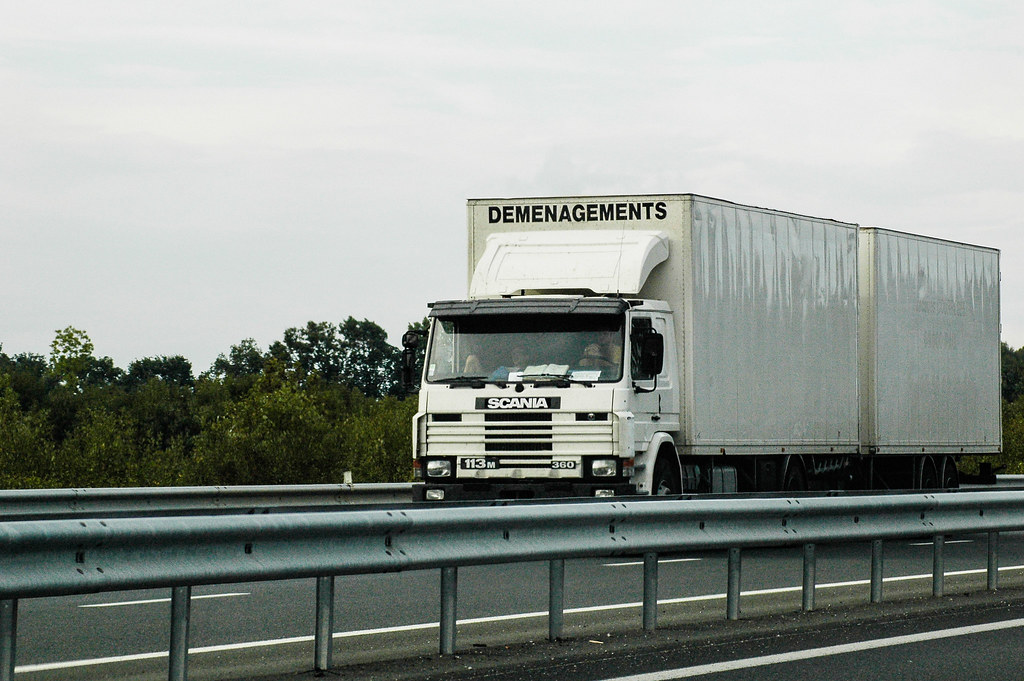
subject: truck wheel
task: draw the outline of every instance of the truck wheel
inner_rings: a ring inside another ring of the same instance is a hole
[[[681,483],[679,477],[678,466],[667,456],[663,455],[659,455],[655,464],[651,490],[651,495],[666,496],[678,495],[681,494]]]
[[[788,492],[802,492],[808,490],[806,475],[802,464],[800,460],[796,458],[791,458],[785,471],[782,490]]]
[[[922,456],[917,461],[916,489],[935,489],[939,487],[939,477],[934,458],[930,456]]]
[[[956,463],[954,457],[948,456],[943,459],[942,465],[941,484],[942,489],[959,489],[959,477]]]

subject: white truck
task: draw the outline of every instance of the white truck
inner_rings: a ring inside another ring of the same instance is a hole
[[[435,500],[825,489],[934,488],[958,486],[958,458],[1000,453],[999,255],[997,250],[743,205],[690,194],[469,200],[468,207],[469,298],[433,303],[413,436],[416,499]],[[407,380],[411,375],[418,335],[404,338]]]

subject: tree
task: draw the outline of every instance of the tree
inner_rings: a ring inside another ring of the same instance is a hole
[[[129,387],[136,388],[154,379],[181,386],[193,386],[195,381],[192,372],[192,365],[186,358],[180,355],[170,357],[164,356],[141,358],[130,363],[125,382]]]
[[[269,357],[263,353],[253,339],[248,338],[236,345],[232,345],[228,355],[220,354],[214,362],[210,370],[202,375],[200,382],[196,387],[197,392],[210,399],[222,388],[225,392],[225,399],[246,394],[256,384],[257,380],[262,374]],[[204,399],[204,404],[212,404]],[[213,401],[220,401],[219,397]]]
[[[1011,403],[1004,402],[1003,409],[1003,452],[1000,458],[1007,465],[1006,472],[1015,474],[1024,473],[1024,398]]]
[[[119,412],[101,407],[87,407],[78,411],[75,425],[61,442],[56,446],[51,474],[57,485],[64,487],[86,487],[137,486],[143,483],[139,475],[140,456],[132,436],[135,429],[129,418]]]
[[[17,394],[22,410],[27,412],[41,408],[57,380],[48,370],[48,364],[44,356],[30,353],[21,353],[12,358],[0,353],[0,371],[10,377],[10,386]]]
[[[51,442],[45,420],[39,412],[27,412],[22,409],[17,393],[11,386],[11,377],[5,373],[0,373],[0,489],[39,487],[45,487],[53,484],[47,479],[48,465],[51,455]]]
[[[316,374],[324,381],[331,383],[340,382],[342,377],[342,348],[338,327],[328,322],[317,322],[309,321],[304,328],[293,327],[285,331],[283,341],[283,351],[276,343],[270,353],[275,356],[283,356],[305,378]]]
[[[50,368],[51,372],[60,379],[62,383],[74,389],[80,389],[83,376],[95,360],[93,356],[94,347],[87,333],[68,325],[64,330],[57,330],[55,338],[51,343]]]
[[[348,385],[356,388],[368,397],[377,398],[399,394],[399,381],[400,351],[387,342],[387,334],[380,326],[368,320],[358,321],[351,316],[339,325],[342,381]]]
[[[343,431],[345,439],[344,450],[355,482],[409,482],[412,478],[411,422],[418,403],[414,398],[400,400],[390,396],[379,400],[369,401],[345,420]]]
[[[201,427],[197,414],[195,392],[191,386],[178,384],[174,382],[153,378],[129,391],[120,410],[129,417],[135,428],[134,442],[141,454],[170,450],[176,441],[186,447],[199,434]]]
[[[359,321],[350,317],[338,325],[327,322],[308,322],[305,327],[293,327],[285,331],[283,341],[274,343],[267,356],[282,360],[298,372],[300,380],[304,383],[314,379],[329,384],[341,384],[358,390],[368,397],[375,398],[400,394],[399,375],[400,351],[387,342],[387,334],[379,325],[368,320]]]
[[[194,480],[199,484],[290,484],[339,481],[345,467],[341,450],[341,424],[325,418],[312,395],[290,382],[281,381],[273,376],[263,376],[250,392],[228,408],[226,414],[206,426],[198,438],[194,454]]]
[[[210,371],[213,376],[235,378],[247,376],[257,376],[262,372],[264,364],[264,355],[253,339],[247,338],[236,345],[232,345],[228,355],[219,354]]]
[[[115,385],[123,381],[124,377],[124,371],[114,365],[113,360],[109,357],[96,358],[90,356],[87,360],[87,366],[81,378],[82,385],[89,386],[110,386]]]
[[[1001,346],[1002,376],[1002,396],[1005,401],[1012,403],[1024,395],[1024,347],[1014,350],[1004,342]]]

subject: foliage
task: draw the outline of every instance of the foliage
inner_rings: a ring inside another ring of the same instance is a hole
[[[263,377],[243,399],[230,406],[224,416],[208,424],[197,438],[192,465],[196,484],[223,484],[223,480],[231,480],[233,484],[297,484],[340,480],[345,462],[339,454],[341,434],[339,424],[330,422],[318,406],[315,396],[291,382],[277,380],[273,377]]]
[[[152,379],[159,379],[163,382],[183,386],[189,386],[194,385],[194,381],[191,363],[181,355],[170,357],[152,357],[136,360],[129,364],[128,374],[123,381],[130,387],[138,387],[147,383]]]
[[[355,388],[368,397],[378,398],[397,394],[399,389],[398,371],[399,351],[388,343],[386,333],[380,326],[368,320],[358,321],[351,316],[337,326],[328,322],[308,322],[305,328],[291,328],[285,331],[283,340],[272,345],[268,353],[269,357],[284,362],[297,371],[301,380],[307,380],[315,376],[321,381]]]
[[[94,346],[86,333],[71,326],[64,329],[56,331],[56,336],[51,343],[50,370],[56,376],[66,385],[77,388],[81,380],[92,363]]]
[[[130,363],[125,373],[107,357],[97,358],[88,333],[70,326],[56,332],[48,357],[28,353],[9,357],[0,350],[0,488],[225,484],[271,484],[339,482],[348,470],[358,482],[408,481],[411,477],[410,426],[416,400],[402,399],[398,370],[400,351],[387,343],[384,331],[371,321],[349,318],[342,323],[314,322],[289,330],[264,353],[252,339],[245,339],[217,358],[209,370],[195,377],[190,362],[180,355],[141,358]]]
[[[1024,397],[1013,402],[1002,401],[1002,434],[1003,444],[1002,453],[997,456],[966,460],[960,463],[963,472],[974,474],[980,471],[980,463],[989,463],[995,472],[1009,474],[1024,474]]]
[[[386,334],[382,328],[369,320],[357,321],[350,316],[338,328],[341,344],[341,363],[343,380],[369,397],[377,398],[397,394],[398,384],[399,351],[387,343]]]
[[[89,487],[105,487],[110,480],[117,480],[124,486],[140,486],[139,452],[133,445],[130,425],[123,414],[96,407],[87,407],[77,413],[76,424],[56,448],[49,473],[52,480],[60,486]]]
[[[227,356],[221,353],[215,361],[210,373],[215,376],[237,378],[261,374],[264,363],[264,357],[255,341],[250,338],[242,341],[238,344],[232,346]]]
[[[1024,473],[1024,396],[1011,404],[1004,403],[1003,416],[1003,456],[1007,461],[1007,472],[1019,474]]]
[[[311,321],[303,328],[290,328],[285,331],[283,342],[274,346],[271,350],[275,357],[286,359],[304,377],[316,375],[322,380],[331,383],[342,382],[342,349],[337,326],[328,322],[315,323]]]
[[[1002,376],[1002,398],[1007,402],[1014,403],[1024,396],[1024,346],[1014,351],[1005,343],[1001,343]]]
[[[20,405],[18,395],[12,387],[11,375],[0,373],[0,489],[16,487],[39,487],[46,486],[44,477],[49,465],[52,447],[48,434],[44,416],[37,412],[24,412]]]
[[[415,399],[400,400],[394,397],[390,397],[368,403],[348,417],[344,425],[346,436],[344,451],[355,481],[375,481],[398,482],[409,480],[411,471],[411,423],[417,407]]]

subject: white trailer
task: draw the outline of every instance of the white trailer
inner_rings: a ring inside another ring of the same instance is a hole
[[[999,279],[999,252],[992,249],[877,228],[860,229],[860,355],[861,437],[864,454],[875,461],[874,475],[900,487],[955,487],[957,480],[955,456],[998,453],[1001,445]]]
[[[958,318],[972,329],[954,336],[982,345],[956,387],[981,373],[978,396],[994,382],[995,411],[947,407],[931,395],[919,395],[913,408],[900,402],[898,408],[928,415],[909,426],[899,414],[878,415],[908,376],[887,374],[891,356],[918,350],[905,337],[879,333],[878,321],[898,312],[865,297],[877,295],[865,264],[878,262],[879,230],[862,231],[854,224],[741,205],[689,194],[672,195],[469,200],[469,299],[436,303],[414,430],[414,454],[423,498],[444,498],[790,489],[955,483],[954,455],[998,452],[998,260],[990,249],[974,249],[984,273],[967,272],[967,259],[955,260],[961,289],[995,283],[984,291],[984,312]],[[885,429],[890,422],[913,428],[952,418],[970,421],[941,441],[922,432],[911,446],[897,446]],[[517,345],[531,350],[530,361],[512,358]],[[877,316],[868,322],[858,308]],[[939,276],[933,266],[923,276]],[[904,476],[906,460],[914,472]]]

